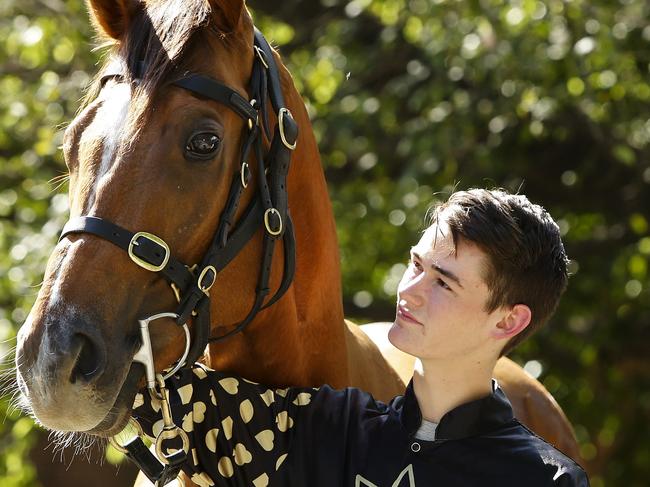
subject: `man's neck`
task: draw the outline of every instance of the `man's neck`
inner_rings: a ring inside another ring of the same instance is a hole
[[[495,363],[489,360],[461,364],[456,361],[452,363],[440,363],[432,361],[421,361],[417,359],[414,367],[413,384],[414,390],[423,418],[428,421],[439,423],[444,414],[463,404],[489,395],[492,391],[491,379]]]

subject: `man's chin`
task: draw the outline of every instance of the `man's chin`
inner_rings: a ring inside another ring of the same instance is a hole
[[[401,352],[411,355],[413,355],[413,351],[409,346],[409,342],[410,334],[408,329],[407,329],[401,324],[396,320],[391,326],[387,334],[387,338],[391,345]]]
[[[396,321],[394,321],[389,329],[387,333],[387,338],[390,343],[401,351],[404,351],[400,347],[400,338],[401,328],[400,324]]]

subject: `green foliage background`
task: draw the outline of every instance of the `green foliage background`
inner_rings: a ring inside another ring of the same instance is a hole
[[[643,486],[650,476],[650,281],[647,264],[650,257],[650,4],[645,0],[472,0],[325,0],[305,2],[250,1],[258,26],[279,45],[311,112],[336,213],[342,256],[344,298],[349,315],[361,320],[389,320],[392,316],[395,289],[410,245],[416,240],[427,207],[454,187],[499,186],[521,191],[542,204],[559,220],[574,274],[563,302],[550,327],[514,353],[513,357],[538,377],[559,401],[574,425],[595,486]],[[34,300],[46,260],[67,217],[66,188],[48,181],[66,172],[59,148],[63,126],[71,120],[98,59],[82,0],[1,0],[0,7],[0,336],[0,352],[11,355],[15,334]],[[10,409],[7,397],[0,404],[0,412],[8,417],[0,426],[0,484],[7,487],[39,485],[27,455],[37,436],[31,421]]]

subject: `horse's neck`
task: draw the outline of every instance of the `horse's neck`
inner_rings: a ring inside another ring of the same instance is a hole
[[[231,370],[256,380],[271,384],[315,384],[329,383],[336,386],[348,385],[348,365],[340,282],[340,263],[334,218],[316,142],[305,106],[286,68],[280,65],[285,100],[299,126],[298,146],[292,157],[291,167],[288,180],[289,206],[296,238],[296,271],[292,287],[280,301],[259,315],[245,332],[228,340],[227,345],[211,347],[212,366]],[[281,266],[280,249],[276,249],[275,273]]]

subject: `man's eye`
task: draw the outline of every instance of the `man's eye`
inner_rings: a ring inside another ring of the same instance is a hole
[[[436,281],[439,286],[447,290],[450,290],[451,292],[451,287],[443,280],[439,278],[438,277]]]

